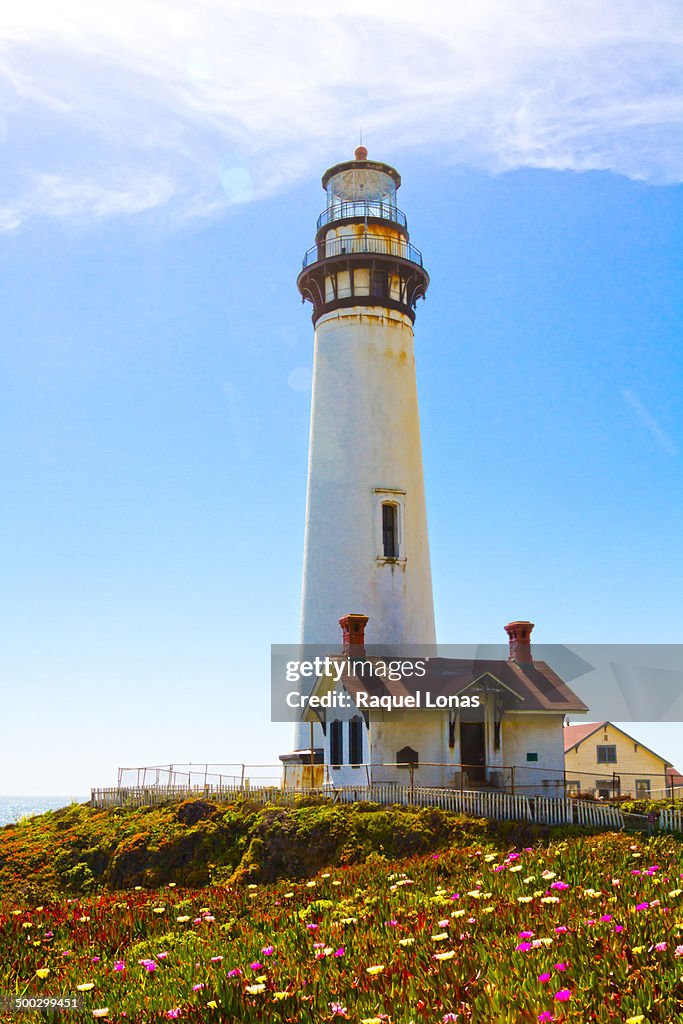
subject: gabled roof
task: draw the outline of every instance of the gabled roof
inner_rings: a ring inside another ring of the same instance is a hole
[[[666,771],[669,781],[669,783],[673,783],[674,786],[683,786],[683,776],[676,768],[672,767],[668,767]]]
[[[635,738],[609,721],[597,723],[582,723],[565,726],[563,730],[565,753],[576,748],[585,740],[605,727],[615,730],[661,761],[666,767],[672,764]]]
[[[562,713],[586,713],[588,708],[556,673],[544,661],[522,666],[510,660],[478,660],[440,658],[418,659],[396,658],[403,663],[417,661],[426,666],[426,673],[420,677],[406,676],[395,682],[381,676],[376,669],[377,663],[392,659],[369,657],[358,661],[372,664],[374,670],[361,673],[357,663],[352,660],[340,680],[352,697],[361,691],[373,696],[412,696],[416,693],[429,691],[433,697],[459,695],[475,684],[482,683],[498,688],[511,711],[556,711]]]

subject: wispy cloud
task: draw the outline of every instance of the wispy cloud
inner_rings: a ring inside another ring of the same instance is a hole
[[[172,217],[197,217],[272,192],[352,147],[361,122],[375,152],[396,156],[404,147],[437,148],[442,157],[500,171],[524,166],[578,170],[603,169],[655,183],[683,181],[683,27],[678,0],[603,0],[465,0],[453,5],[431,0],[421,5],[395,0],[388,16],[369,15],[366,1],[350,0],[332,12],[313,0],[187,0],[186,4],[159,0],[22,0],[0,13],[0,138],[4,150],[0,181],[0,230],[13,230],[33,216],[98,218],[162,208]]]

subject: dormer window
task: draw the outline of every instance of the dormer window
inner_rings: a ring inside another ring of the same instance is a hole
[[[382,525],[383,547],[383,556],[386,558],[397,558],[399,554],[398,531],[398,506],[394,503],[384,502],[382,505]]]

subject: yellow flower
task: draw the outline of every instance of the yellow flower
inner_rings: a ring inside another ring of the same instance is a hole
[[[257,884],[253,883],[249,883],[247,887],[249,889],[255,889],[258,887]]]
[[[182,923],[186,922],[190,920],[190,916],[188,915],[181,915],[177,917],[176,916],[176,921],[180,923]]]
[[[371,975],[376,975],[384,971],[386,965],[374,965],[366,968],[366,972]]]
[[[33,927],[33,924],[30,922],[23,922],[21,926],[25,929],[29,929]]]
[[[289,892],[284,894],[283,898],[288,899],[293,898],[294,894],[293,892]]]
[[[345,924],[353,924],[357,922],[357,918],[352,917],[348,917],[340,920],[340,923]]]
[[[489,907],[485,907],[482,909],[482,913],[491,913],[493,912],[495,908],[491,906],[487,906]]]
[[[140,891],[142,890],[142,886],[138,886],[140,885],[134,887],[135,889],[135,891]]]
[[[645,1020],[645,1016],[642,1014],[638,1014],[640,1015],[633,1016],[625,1020],[625,1024],[640,1024]]]
[[[415,941],[413,937],[408,937],[399,940],[399,945],[403,946],[407,946],[412,945]]]
[[[555,896],[548,896],[541,899],[541,902],[546,904],[551,903],[556,903],[560,902],[559,897]]]
[[[42,905],[35,908],[38,913],[44,909],[44,906]]]
[[[448,932],[442,932],[431,936],[433,941],[440,941],[447,940],[449,936],[448,937]]]
[[[481,898],[481,891],[479,890],[472,890],[467,893],[468,896],[478,899]]]
[[[366,1018],[361,1020],[361,1024],[383,1024],[382,1019],[378,1017],[373,1017],[371,1018]]]
[[[340,886],[342,884],[340,880],[333,880],[332,885],[336,886]]]
[[[522,870],[522,865],[515,865],[510,868],[509,869],[510,872],[518,872]]]
[[[674,889],[668,893],[668,896],[672,898],[679,896],[683,891],[682,889]]]
[[[160,907],[155,907],[153,908],[153,912],[159,914],[165,913],[166,908],[164,907],[166,906],[158,906]]]
[[[331,877],[331,873],[327,872],[328,873],[324,873],[320,876],[323,878],[327,878]]]
[[[283,991],[275,992],[273,994],[274,1000],[279,1001],[289,997],[293,994],[286,990]]]
[[[542,872],[542,877],[547,880],[549,880],[556,877],[556,873],[550,871],[546,869],[546,870]]]
[[[532,875],[530,875],[524,879],[524,884],[528,884],[535,880],[536,876]]]
[[[202,914],[206,914],[210,913],[210,908],[206,907],[202,907],[204,908],[200,908],[199,913]]]
[[[108,1016],[110,1011],[108,1007],[104,1007],[93,1010],[93,1018],[103,1018]]]
[[[487,899],[491,898],[492,894],[491,892],[482,892],[481,894],[482,898]]]
[[[306,883],[306,886],[309,888],[315,887],[316,883],[315,880],[311,880]]]
[[[632,947],[632,951],[634,954],[638,954],[644,951],[646,947],[643,945],[635,947]]]
[[[497,854],[487,854],[484,858],[485,861],[490,863],[491,862],[496,859]]]
[[[467,912],[463,909],[455,911],[450,915],[453,917],[459,917],[463,916]]]
[[[168,885],[168,887],[172,887],[170,888],[176,887],[176,883],[174,882],[169,882]]]
[[[78,991],[88,991],[94,988],[94,983],[89,982],[87,983],[83,983],[76,986]]]
[[[456,955],[455,951],[451,950],[446,952],[434,955],[434,959],[441,961],[452,959]]]
[[[551,945],[553,941],[552,937],[544,937],[537,940],[541,943],[546,946],[547,946]]]
[[[517,896],[517,901],[521,903],[526,903],[531,902],[533,897],[529,896],[519,896],[518,898]]]
[[[253,995],[262,993],[266,987],[264,983],[254,984],[255,985],[246,986],[246,992]]]
[[[534,897],[541,897],[543,894],[544,890],[535,890],[533,894]]]
[[[50,972],[50,968],[41,968],[36,971],[36,976],[42,979],[46,978]]]
[[[214,1009],[217,1008],[218,1004],[215,1000],[212,1000],[206,1003],[207,1007]]]

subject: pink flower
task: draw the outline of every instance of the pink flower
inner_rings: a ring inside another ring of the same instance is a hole
[[[568,932],[568,927],[563,925],[562,925],[555,927],[555,932],[558,934],[562,934]]]
[[[341,1004],[336,1002],[329,1003],[332,1016],[347,1017],[348,1012],[346,1007]]]
[[[334,952],[334,956],[336,957],[340,957],[344,956],[345,952],[345,948],[344,947],[340,947]]]
[[[643,902],[636,905],[635,908],[638,911],[648,909],[649,905],[649,903],[647,902]]]
[[[166,1014],[167,1018],[172,1019],[176,1019],[180,1017],[182,1012],[180,1008],[176,1008],[169,1010]]]
[[[92,958],[92,963],[94,964],[100,962],[100,957],[97,956]]]
[[[271,956],[275,951],[274,947],[271,945],[266,947],[262,948],[262,954],[266,956]]]
[[[550,887],[552,889],[561,890],[565,890],[571,887],[568,884],[561,881],[557,881],[552,883]]]
[[[242,971],[242,970],[238,968],[233,968],[235,969],[232,969],[227,972],[229,977],[234,977],[241,976],[243,972]]]
[[[675,952],[675,956],[679,958],[683,956],[683,945],[679,945],[678,947],[677,945]]]
[[[545,1011],[538,1015],[537,1020],[543,1024],[549,1024],[547,1023],[555,1021],[555,1017],[549,1011]]]
[[[544,983],[548,982],[551,978],[551,974],[547,972],[541,973],[538,977],[539,982]]]
[[[203,989],[206,987],[205,983],[197,983],[192,986],[192,990],[194,991],[198,991]]]
[[[168,954],[169,953],[165,951],[157,954],[157,959],[161,960],[167,958]]]
[[[565,971],[567,966],[565,962],[561,962],[554,965],[554,969],[561,972]]]
[[[448,1012],[442,1017],[443,1024],[455,1024],[458,1020],[458,1015],[452,1012]]]
[[[600,916],[599,920],[604,922],[608,922],[612,920],[612,915],[607,914]]]
[[[515,951],[525,951],[523,952],[529,951],[532,947],[531,943],[527,942],[521,942],[515,947]]]
[[[619,924],[618,924],[614,926],[614,931],[615,933],[619,933],[624,930],[624,926]]]
[[[568,989],[562,989],[555,993],[554,998],[556,1001],[563,1002],[568,1002],[571,998],[571,991]]]
[[[251,969],[256,971],[262,969],[262,965],[260,962],[256,961],[252,963],[251,962],[250,967]]]
[[[47,938],[52,938],[54,933],[51,931],[47,931],[44,937]]]
[[[116,971],[121,971],[125,970],[125,962],[123,961],[116,961],[113,966],[113,970]]]
[[[309,931],[313,931],[318,930],[319,926],[318,925],[313,923],[310,923],[306,925],[306,926]]]
[[[531,931],[523,931],[518,934],[519,939],[526,939],[533,938],[535,932]]]
[[[210,961],[216,963],[220,962],[224,959],[222,955],[218,955],[210,958]]]
[[[658,951],[664,951],[667,949],[667,945],[666,941],[663,941],[656,944],[655,945],[655,949]]]

